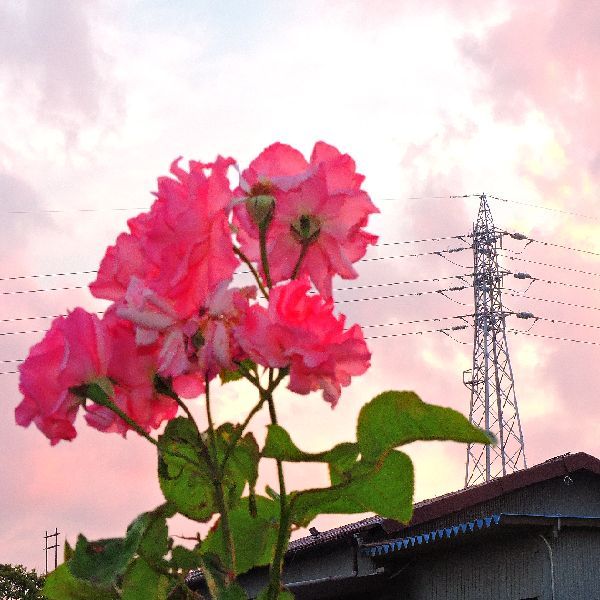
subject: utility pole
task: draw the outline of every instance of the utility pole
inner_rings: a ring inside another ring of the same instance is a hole
[[[505,329],[505,320],[508,313],[503,309],[501,292],[505,273],[498,265],[498,251],[502,243],[502,233],[495,229],[486,196],[482,193],[477,219],[472,233],[474,261],[473,283],[475,308],[473,358],[470,382],[462,379],[471,392],[469,421],[496,436],[497,446],[468,444],[467,453],[465,487],[485,482],[527,467],[523,438]]]
[[[48,574],[48,551],[54,548],[54,569],[56,569],[58,565],[58,548],[59,546],[58,541],[58,537],[59,533],[56,527],[55,532],[48,534],[47,530],[44,537],[45,541],[45,573]],[[49,539],[53,539],[54,543],[53,545],[48,545]]]

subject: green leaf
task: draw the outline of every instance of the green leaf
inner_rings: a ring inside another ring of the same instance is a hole
[[[76,578],[71,572],[67,563],[64,563],[55,570],[47,575],[42,592],[45,598],[49,600],[119,600],[116,591],[91,584],[90,582]]]
[[[213,467],[208,463],[195,427],[191,421],[182,416],[169,422],[163,435],[159,437],[159,480],[164,497],[173,504],[180,513],[198,522],[207,522],[218,510],[218,504],[216,500],[216,484],[222,485],[227,506],[233,507],[238,503],[247,483],[252,490],[258,477],[259,447],[251,432],[240,438],[240,426],[235,426],[230,423],[223,424],[215,432],[217,462],[222,465],[227,451],[227,459],[220,482],[212,476]],[[189,460],[172,455],[173,451]],[[202,434],[204,439],[209,439],[208,434]],[[234,444],[230,451],[227,449]]]
[[[172,550],[170,564],[174,569],[186,572],[194,569],[198,569],[200,561],[197,551],[186,548],[182,546],[175,546]]]
[[[313,518],[320,514],[353,514],[365,512],[375,512],[381,516],[405,522],[409,521],[412,515],[412,508],[414,477],[412,462],[406,454],[398,451],[391,451],[375,464],[363,461],[357,463],[345,474],[345,481],[331,487],[306,490],[291,494],[292,522],[301,526],[307,526]]]
[[[277,459],[289,462],[322,462],[334,464],[339,468],[345,464],[351,463],[355,462],[358,452],[358,448],[356,444],[348,443],[344,443],[337,445],[330,450],[318,453],[308,453],[299,449],[292,440],[289,434],[284,428],[279,425],[272,424],[268,426],[268,433],[262,453],[263,457]]]
[[[258,477],[258,466],[260,455],[258,445],[252,433],[248,433],[238,439],[233,449],[229,454],[223,477],[224,488],[229,491],[229,502],[233,507],[241,497],[247,482],[252,489]],[[219,463],[223,462],[227,449],[240,432],[240,426],[229,423],[225,423],[216,430],[217,452]]]
[[[143,513],[130,524],[125,538],[106,539],[90,542],[83,535],[79,535],[74,554],[69,564],[70,570],[75,577],[103,586],[108,586],[116,582],[118,576],[122,575],[138,550],[143,535],[151,520],[151,513]]]
[[[278,532],[278,524],[279,504],[263,496],[255,496],[256,517],[250,513],[249,498],[243,498],[238,507],[229,513],[229,524],[233,539],[235,551],[235,574],[238,575],[247,571],[254,567],[270,564],[273,559]],[[202,554],[209,553],[220,557],[221,562],[225,562],[222,525],[220,520],[217,526],[211,530],[202,543],[200,550]]]
[[[219,374],[222,384],[225,384],[229,382],[237,381],[243,378],[244,376],[239,368],[234,370],[225,369]],[[253,372],[256,368],[256,363],[249,359],[244,359],[241,363],[242,368],[246,371]]]
[[[168,592],[173,582],[170,578],[165,575],[155,572],[144,559],[138,557],[129,567],[123,579],[122,592],[122,600],[167,600]]]
[[[414,392],[387,391],[377,396],[363,407],[360,411],[357,428],[357,438],[362,458],[371,461],[376,461],[390,449],[419,440],[448,440],[463,442],[488,444],[494,442],[493,438],[482,430],[474,426],[460,413],[452,409],[424,403]]]
[[[147,560],[152,561],[161,561],[169,551],[169,544],[168,529],[165,518],[173,516],[168,503],[149,513],[149,522],[140,541],[138,552],[141,555]]]
[[[208,587],[211,597],[217,600],[247,600],[247,597],[243,589],[237,582],[232,580],[231,574],[227,573],[219,556],[211,553],[202,554],[201,561],[201,569]]]
[[[214,489],[209,467],[201,457],[200,444],[197,432],[191,420],[179,417],[170,421],[158,441],[158,472],[160,486],[164,496],[176,509],[180,513],[191,519],[201,522],[207,522],[217,510],[217,506],[214,494]],[[170,453],[174,452],[186,458],[181,458]]]

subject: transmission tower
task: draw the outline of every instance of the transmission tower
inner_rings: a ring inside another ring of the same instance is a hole
[[[527,467],[523,439],[505,330],[505,320],[508,313],[503,309],[501,293],[504,273],[499,267],[497,250],[501,248],[502,233],[495,229],[486,196],[482,193],[477,219],[473,229],[473,243],[474,263],[473,282],[475,306],[473,360],[470,381],[464,382],[471,391],[470,410],[469,418],[472,423],[490,432],[496,437],[497,445],[468,445],[467,452],[465,487],[492,480],[511,472]]]

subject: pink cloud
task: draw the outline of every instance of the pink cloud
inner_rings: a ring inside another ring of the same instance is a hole
[[[40,122],[59,128],[66,136],[68,141],[75,141],[81,128],[98,122],[100,117],[110,121],[122,112],[120,93],[116,84],[110,78],[111,61],[98,40],[98,28],[91,25],[102,17],[100,8],[94,1],[78,2],[71,0],[59,0],[49,3],[42,0],[29,0],[23,3],[4,4],[0,11],[0,28],[4,33],[0,42],[0,71],[8,85],[11,95],[18,93],[23,103],[32,103]]]
[[[572,2],[565,0],[550,2],[540,0],[535,2],[514,2],[510,16],[502,23],[492,27],[481,37],[467,36],[462,43],[464,55],[478,65],[484,76],[483,96],[495,106],[499,117],[520,121],[530,109],[539,110],[550,120],[569,149],[570,156],[597,171],[600,159],[600,147],[596,133],[600,127],[599,91],[600,87],[600,39],[597,32],[600,27],[600,4],[592,2]]]

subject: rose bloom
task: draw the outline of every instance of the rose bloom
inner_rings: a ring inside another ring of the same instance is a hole
[[[346,279],[352,279],[358,276],[353,264],[365,255],[368,245],[376,243],[377,237],[364,231],[369,215],[378,211],[361,187],[364,177],[356,173],[355,164],[351,157],[322,142],[317,142],[308,163],[295,148],[279,143],[268,146],[242,174],[240,188],[235,193],[249,198],[271,196],[274,200],[273,212],[267,231],[267,248],[271,279],[275,283],[300,275],[308,275],[323,296],[330,299],[332,291],[332,277],[337,274]],[[248,203],[237,203],[235,210],[235,223],[238,229],[238,240],[243,251],[251,260],[260,262],[259,229],[248,208]]]
[[[228,169],[234,163],[233,159],[218,157],[215,162],[206,164],[190,160],[188,172],[178,166],[179,158],[171,166],[171,172],[176,178],[162,177],[158,180],[157,198],[150,210],[128,221],[130,232],[119,235],[115,246],[109,247],[101,264],[96,280],[89,286],[94,296],[119,302],[125,295],[133,276],[139,279],[145,286],[170,303],[180,318],[190,317],[204,302],[209,293],[213,291],[224,281],[229,281],[239,262],[233,251],[228,216],[233,197],[227,176]]]
[[[79,307],[66,316],[55,320],[41,342],[33,346],[28,357],[20,366],[20,389],[24,398],[14,411],[17,424],[27,426],[33,422],[49,439],[53,446],[61,440],[71,440],[76,437],[74,422],[80,406],[86,403],[86,419],[88,424],[102,431],[116,431],[123,434],[131,427],[107,408],[84,400],[73,388],[97,383],[114,403],[146,431],[158,427],[163,420],[174,418],[178,408],[175,401],[156,392],[153,384],[156,371],[157,347],[138,348],[135,343],[135,332],[131,323],[116,318],[110,309],[102,321]]]
[[[174,418],[179,407],[174,399],[156,392],[154,385],[154,379],[157,372],[158,348],[157,344],[140,347],[136,343],[134,325],[128,321],[117,317],[115,309],[109,309],[105,315],[102,323],[108,334],[111,344],[111,352],[107,370],[107,374],[113,384],[113,394],[111,398],[116,405],[146,431],[158,428],[163,421]],[[88,405],[85,418],[88,424],[102,431],[121,433],[124,437],[130,426],[107,407],[95,404]]]
[[[73,425],[82,399],[71,392],[70,388],[90,383],[106,376],[109,358],[108,351],[109,344],[106,333],[97,317],[80,308],[77,308],[67,316],[55,319],[42,341],[32,347],[28,357],[19,367],[20,375],[19,389],[23,395],[23,400],[14,411],[17,424],[27,427],[32,421],[50,440],[53,446],[62,439],[71,440],[77,435]]]
[[[344,331],[345,317],[333,315],[333,302],[318,295],[307,295],[311,287],[307,277],[276,286],[271,290],[268,309],[256,304],[250,307],[242,323],[236,330],[236,335],[242,348],[252,360],[264,366],[279,368],[290,367],[289,389],[300,394],[306,394],[321,389],[325,400],[335,406],[341,394],[341,388],[349,385],[352,376],[363,374],[370,365],[370,354],[359,326],[354,324],[349,330]]]
[[[118,316],[128,320],[135,326],[135,339],[139,346],[152,345],[159,348],[157,371],[161,376],[174,378],[174,389],[183,397],[195,397],[204,391],[204,378],[212,379],[225,369],[235,369],[234,360],[240,359],[240,348],[232,333],[234,327],[238,325],[248,306],[249,300],[255,297],[256,287],[230,288],[226,281],[210,294],[194,316],[180,320],[171,303],[144,286],[136,277],[132,277],[124,299],[115,305],[115,312]],[[198,392],[193,396],[189,395],[193,389]]]

